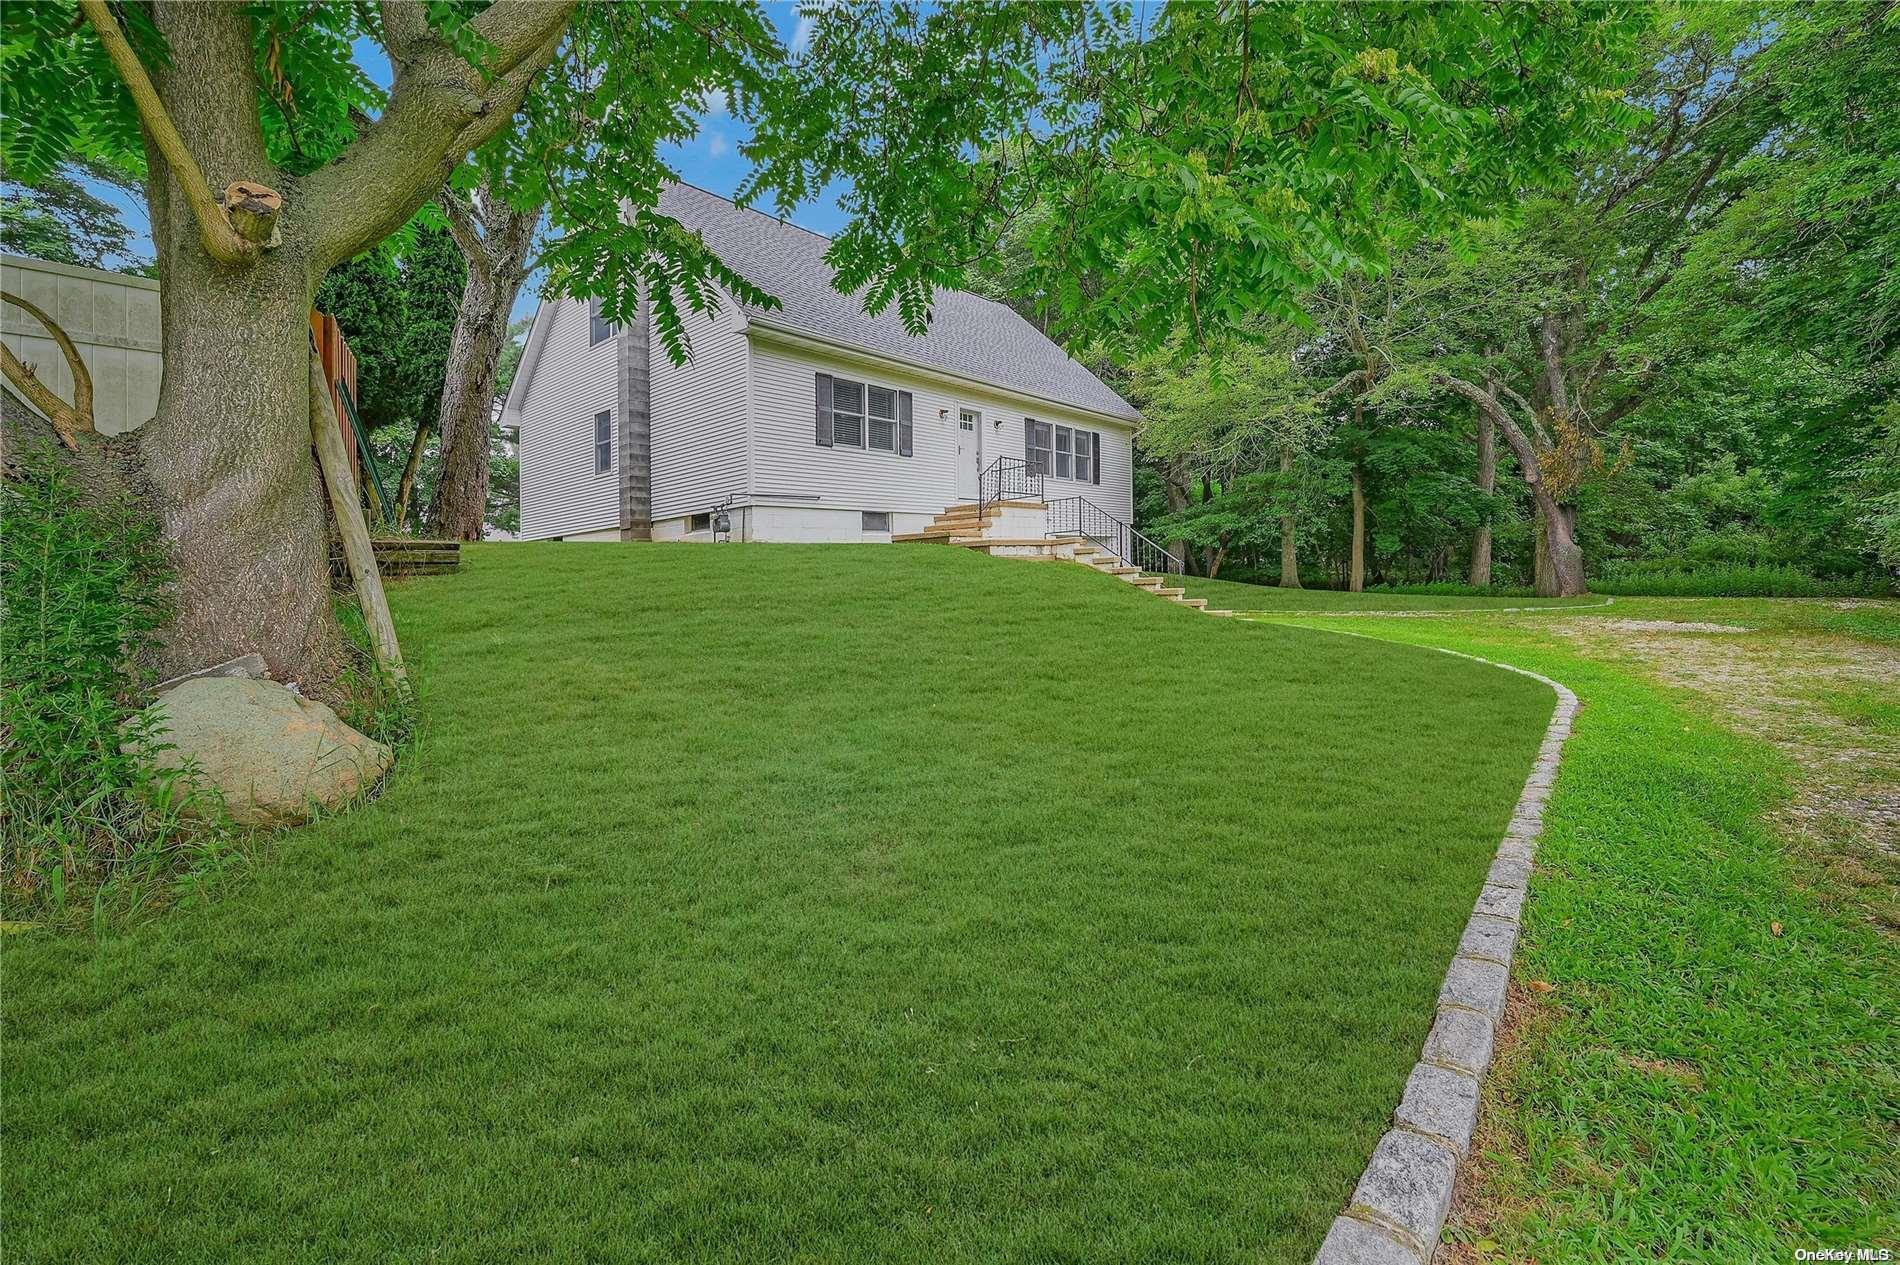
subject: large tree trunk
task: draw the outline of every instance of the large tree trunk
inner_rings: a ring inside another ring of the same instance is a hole
[[[441,470],[429,512],[436,531],[450,538],[479,541],[484,535],[489,483],[492,416],[498,360],[505,344],[510,313],[526,273],[526,260],[543,208],[517,211],[486,183],[465,203],[452,191],[444,190],[442,201],[453,234],[468,264],[468,278],[458,313],[447,364],[439,420]]]
[[[1452,375],[1439,375],[1436,381],[1470,400],[1489,415],[1510,446],[1532,495],[1547,542],[1548,573],[1539,576],[1538,593],[1544,596],[1576,596],[1586,592],[1582,556],[1571,523],[1546,485],[1541,464],[1529,439],[1494,395]]]
[[[162,289],[161,342],[165,366],[156,415],[138,434],[145,478],[177,572],[176,614],[153,654],[161,673],[177,674],[253,651],[262,655],[275,676],[321,687],[333,676],[342,645],[329,590],[327,513],[310,442],[308,316],[315,283],[307,254],[293,238],[245,267],[223,265],[208,256],[179,182],[158,149],[148,141],[148,195]],[[255,81],[229,69],[251,65],[250,22],[226,6],[167,4],[155,11],[173,56],[152,75],[181,135],[214,189],[238,180],[274,180],[257,117]]]
[[[1553,542],[1569,542],[1569,547],[1577,556],[1576,568],[1581,574],[1581,550],[1576,544],[1577,507],[1559,502],[1552,499],[1549,509],[1541,506],[1535,534],[1536,546],[1534,584],[1539,596],[1573,595],[1583,591],[1580,585],[1572,591],[1566,591],[1564,578]],[[1558,530],[1551,529],[1553,520],[1558,524]]]
[[[1282,448],[1280,456],[1280,491],[1287,508],[1280,521],[1281,535],[1281,555],[1279,587],[1297,589],[1302,587],[1299,574],[1295,536],[1296,516],[1292,511],[1291,492],[1291,477],[1294,457],[1291,448]]]
[[[1488,413],[1480,408],[1477,420],[1478,487],[1489,496],[1495,491],[1496,466],[1495,425]],[[1472,586],[1485,587],[1491,583],[1492,567],[1492,527],[1487,506],[1485,519],[1474,529],[1468,581]]]
[[[1349,591],[1357,593],[1364,591],[1365,565],[1365,498],[1362,468],[1355,462],[1351,470],[1351,493],[1352,527],[1350,565],[1348,580]]]
[[[552,57],[573,3],[491,6],[468,23],[493,49],[483,73],[427,28],[420,8],[385,4],[384,15],[407,31],[389,106],[338,158],[295,180],[271,166],[262,137],[251,10],[243,6],[156,0],[146,10],[167,43],[168,55],[152,67],[141,65],[108,6],[86,0],[82,8],[141,115],[148,163],[147,197],[162,289],[161,344],[165,367],[156,414],[137,436],[139,479],[160,522],[176,572],[176,615],[148,654],[161,674],[176,674],[254,650],[277,676],[323,693],[333,681],[343,643],[330,601],[326,499],[311,449],[309,308],[317,283],[329,268],[379,241],[409,218],[466,153],[490,140],[512,118],[533,79]]]

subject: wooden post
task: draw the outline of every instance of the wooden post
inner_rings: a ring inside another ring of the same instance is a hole
[[[312,435],[345,554],[378,663],[401,685],[407,686],[406,672],[357,491],[344,445],[333,392],[318,355],[310,359],[310,403]]]

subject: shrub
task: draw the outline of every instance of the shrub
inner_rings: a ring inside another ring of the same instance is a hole
[[[1526,598],[1536,596],[1535,589],[1529,586],[1496,585],[1479,586],[1447,581],[1407,584],[1391,584],[1369,587],[1367,591],[1404,595]]]
[[[1635,596],[1791,597],[1891,597],[1897,593],[1892,578],[1876,574],[1823,580],[1792,566],[1741,566],[1681,569],[1632,566],[1591,581],[1591,590],[1605,594]]]
[[[155,523],[131,498],[86,503],[55,453],[44,447],[22,453],[19,476],[0,485],[0,747],[4,776],[0,820],[0,891],[9,905],[22,901],[64,908],[73,885],[101,881],[128,867],[143,871],[171,856],[196,831],[184,829],[185,782],[152,770],[156,739],[138,713],[143,685],[135,656],[140,645],[167,617],[169,569]]]

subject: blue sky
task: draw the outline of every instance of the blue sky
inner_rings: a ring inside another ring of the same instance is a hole
[[[738,152],[738,144],[749,138],[749,128],[729,113],[720,94],[715,94],[701,115],[699,133],[689,141],[664,147],[659,154],[685,181],[729,197],[747,173],[747,165]],[[91,185],[94,193],[118,206],[133,229],[142,258],[149,261],[152,251],[147,213],[142,199],[105,185]],[[840,229],[846,218],[831,198],[795,209],[789,217],[802,226],[830,236]],[[387,89],[392,79],[389,63],[381,48],[372,40],[359,39],[353,48],[356,62],[372,80]],[[805,22],[792,2],[767,3],[765,7],[788,46],[798,49],[803,43]],[[513,311],[516,318],[531,315],[538,302],[542,276],[538,272],[526,283]]]

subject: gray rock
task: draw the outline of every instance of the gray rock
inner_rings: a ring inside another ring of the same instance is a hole
[[[1417,1253],[1377,1228],[1366,1223],[1343,1216],[1335,1219],[1315,1259],[1314,1265],[1421,1265],[1421,1258]]]
[[[1472,915],[1457,951],[1462,955],[1489,959],[1508,965],[1511,961],[1517,934],[1517,924],[1480,913]]]
[[[1395,1117],[1398,1122],[1449,1142],[1461,1156],[1468,1151],[1479,1108],[1479,1087],[1475,1076],[1421,1062],[1414,1067]]]
[[[1460,1068],[1480,1077],[1488,1066],[1492,1054],[1494,1035],[1492,1022],[1485,1016],[1469,1010],[1448,1007],[1439,1009],[1434,1026],[1426,1041],[1422,1054],[1425,1060]]]
[[[1488,1016],[1494,1024],[1501,1021],[1504,1009],[1509,968],[1494,962],[1460,956],[1453,959],[1441,990],[1440,1001],[1479,1011]]]
[[[1475,907],[1475,912],[1516,921],[1520,915],[1526,889],[1519,887],[1500,887],[1487,884],[1481,891]]]
[[[171,745],[154,758],[160,769],[180,769],[195,761],[194,782],[221,795],[225,810],[240,824],[266,826],[292,825],[308,821],[318,809],[338,806],[373,786],[391,764],[392,751],[342,722],[327,705],[300,697],[276,682],[224,676],[189,679],[172,688],[148,708],[159,742]]]
[[[1353,1205],[1375,1214],[1382,1221],[1401,1228],[1428,1252],[1437,1240],[1450,1206],[1456,1167],[1455,1157],[1446,1147],[1403,1129],[1392,1129],[1382,1137],[1353,1195]]]

